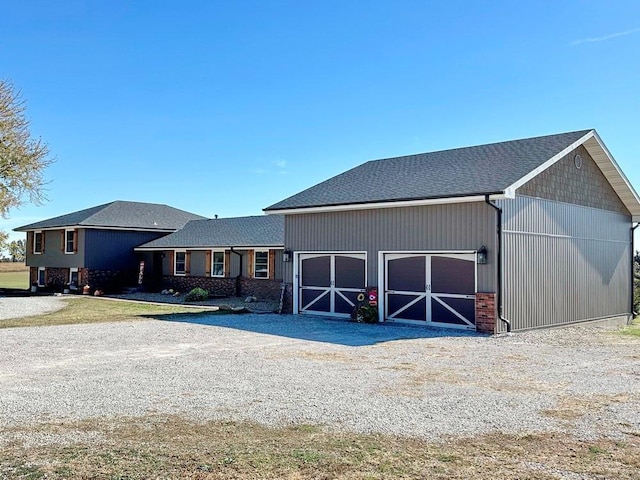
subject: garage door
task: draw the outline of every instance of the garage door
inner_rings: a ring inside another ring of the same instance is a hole
[[[438,326],[457,328],[475,329],[475,311],[476,271],[475,254],[428,254],[394,253],[384,255],[385,277],[385,319],[390,320],[417,322]]]
[[[366,254],[327,253],[315,254],[308,253],[299,255],[298,290],[298,313],[313,313],[327,315],[349,317],[356,304],[358,294],[366,291]]]

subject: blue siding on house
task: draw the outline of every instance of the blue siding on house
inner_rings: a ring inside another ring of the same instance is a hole
[[[108,230],[96,229],[85,229],[85,267],[94,270],[120,270],[133,269],[137,267],[138,257],[134,250],[135,247],[158,238],[168,233]]]

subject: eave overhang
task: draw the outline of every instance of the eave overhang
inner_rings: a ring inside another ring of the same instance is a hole
[[[491,200],[510,199],[515,198],[515,191],[506,190],[502,192],[491,192],[449,197],[401,200],[377,202],[342,204],[305,207],[297,207],[282,209],[264,209],[266,214],[288,214],[286,215],[313,213],[346,211],[363,210],[406,207],[430,205],[452,204],[459,203],[484,202],[487,194]]]

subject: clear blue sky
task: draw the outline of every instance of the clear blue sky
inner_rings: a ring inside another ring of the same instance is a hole
[[[6,229],[118,199],[163,203],[204,215],[236,216],[262,213],[262,208],[367,160],[595,127],[636,190],[640,185],[640,2],[634,1],[378,1],[374,0],[270,1],[65,1],[3,1],[0,19],[0,77],[11,80],[27,100],[33,134],[48,142],[57,162],[47,170],[49,202],[41,207],[25,205],[0,224]]]

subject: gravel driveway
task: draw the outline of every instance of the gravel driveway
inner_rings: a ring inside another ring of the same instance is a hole
[[[585,439],[603,435],[618,438],[625,432],[640,433],[640,341],[603,328],[577,328],[540,331],[496,338],[389,325],[365,325],[308,317],[267,315],[198,316],[198,323],[145,321],[0,330],[0,428],[40,421],[170,413],[185,415],[197,419],[248,419],[271,425],[297,423],[320,424],[332,429],[397,434],[436,438],[451,434],[470,435],[492,431],[519,432],[566,431]]]
[[[0,320],[14,318],[38,315],[61,309],[65,304],[60,297],[50,296],[45,297],[0,297]]]

